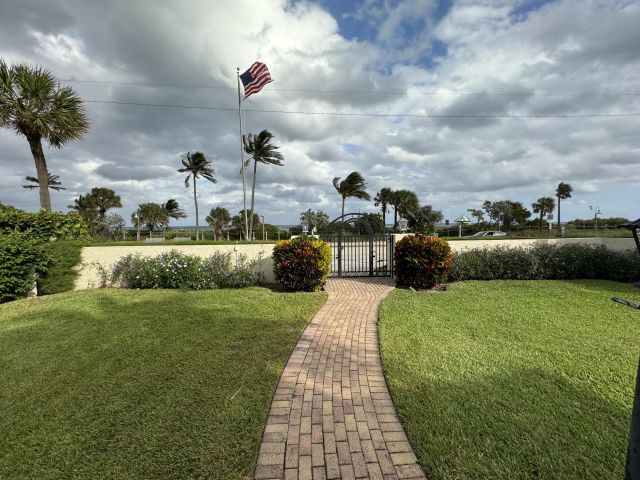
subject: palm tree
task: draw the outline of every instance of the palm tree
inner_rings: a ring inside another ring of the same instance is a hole
[[[99,215],[100,219],[104,218],[108,210],[112,208],[122,208],[121,197],[115,193],[115,191],[111,189],[103,187],[93,187],[87,197],[92,204],[93,204]]]
[[[561,200],[571,198],[571,192],[574,190],[570,184],[564,182],[560,182],[556,190],[556,196],[558,199],[557,209],[558,215],[557,222],[558,232],[561,228],[561,223],[560,214],[561,210],[560,208]]]
[[[61,87],[53,74],[44,68],[20,64],[9,67],[4,61],[0,59],[0,127],[12,129],[18,134],[23,135],[28,141],[35,163],[39,187],[40,207],[51,212],[51,203],[49,193],[49,176],[41,140],[46,140],[52,148],[60,148],[70,141],[80,139],[89,130],[89,123],[81,100],[70,86]]]
[[[397,228],[398,214],[402,217],[406,218],[412,213],[418,210],[420,206],[418,198],[415,192],[408,190],[398,190],[393,193],[392,205],[394,206],[394,228]]]
[[[187,216],[183,209],[179,205],[178,201],[174,199],[166,200],[168,201],[160,206],[164,209],[167,214],[166,219],[166,224],[162,226],[165,230],[169,228],[169,224],[170,218],[179,219],[188,217]]]
[[[393,190],[387,187],[384,187],[377,193],[374,199],[374,205],[381,208],[383,223],[386,227],[386,215],[388,211],[388,206],[392,204],[394,194]]]
[[[193,178],[193,191],[195,207],[196,223],[196,240],[199,240],[199,219],[197,197],[196,179],[201,177],[213,183],[217,182],[214,176],[214,171],[210,163],[202,152],[197,151],[192,156],[189,151],[187,154],[187,159],[182,159],[183,168],[178,169],[178,172],[183,173],[189,172],[185,180],[185,187],[188,188],[189,186],[190,179]]]
[[[533,212],[540,214],[540,231],[543,227],[543,217],[548,214],[552,213],[555,207],[555,200],[551,197],[540,197],[532,204]]]
[[[149,238],[151,238],[154,230],[161,227],[167,223],[168,215],[167,211],[160,205],[156,203],[151,202],[138,205],[138,210],[131,215],[131,220],[133,225],[138,227],[138,223],[146,225],[146,226],[149,231]]]
[[[344,216],[345,201],[347,197],[353,197],[369,201],[371,196],[365,191],[366,183],[360,172],[354,171],[347,176],[343,181],[340,181],[340,177],[335,177],[333,180],[333,184],[336,189],[342,198],[342,204],[341,215]]]
[[[243,136],[243,140],[245,152],[252,156],[254,161],[252,193],[251,198],[251,205],[249,215],[249,226],[248,239],[253,239],[253,218],[256,183],[257,165],[259,163],[282,166],[284,158],[281,153],[277,151],[280,148],[270,144],[273,136],[268,130],[263,130],[258,135],[250,134],[247,136]]]
[[[214,237],[214,240],[217,240],[217,236],[221,231],[222,227],[230,222],[232,218],[229,212],[226,208],[221,207],[217,207],[210,210],[209,215],[205,219],[212,229]]]
[[[48,188],[58,191],[62,190],[66,190],[66,188],[62,186],[61,182],[58,175],[53,175],[50,173],[48,173]],[[38,178],[30,176],[26,176],[25,180],[30,183],[21,186],[26,189],[30,189],[39,188],[39,182]]]

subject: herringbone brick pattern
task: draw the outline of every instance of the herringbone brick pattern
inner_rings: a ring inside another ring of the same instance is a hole
[[[305,330],[286,366],[273,399],[261,446],[255,473],[255,479],[376,479],[426,479],[417,461],[396,414],[383,376],[377,334],[378,307],[383,298],[394,288],[391,279],[329,279],[327,285],[328,299]]]

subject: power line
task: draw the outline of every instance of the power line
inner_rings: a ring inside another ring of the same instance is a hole
[[[340,116],[371,117],[389,117],[412,118],[589,118],[612,117],[633,117],[640,116],[640,113],[632,112],[593,114],[407,114],[351,112],[321,112],[299,111],[256,109],[242,109],[245,111],[259,113],[290,114],[299,115]],[[236,108],[228,107],[206,106],[195,106],[172,104],[160,104],[136,102],[106,101],[108,100],[85,100],[86,103],[107,104],[149,107],[222,111],[237,112]]]
[[[411,92],[396,90],[364,91],[365,90],[338,90],[299,89],[277,88],[270,87],[267,91],[275,91],[309,93],[346,94],[371,95],[413,95],[436,96],[640,96],[640,92]],[[222,85],[167,84],[135,82],[123,82],[92,80],[83,80],[71,78],[62,81],[72,83],[100,84],[162,88],[181,88],[235,90],[237,87]]]

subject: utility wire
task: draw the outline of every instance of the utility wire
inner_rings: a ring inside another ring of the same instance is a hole
[[[341,116],[372,117],[391,117],[414,118],[588,118],[611,117],[633,117],[640,116],[640,112],[630,112],[595,114],[501,114],[408,114],[349,112],[321,112],[299,111],[256,109],[245,108],[243,111],[259,113],[268,113],[302,115]],[[195,106],[171,104],[160,104],[136,102],[106,101],[108,100],[83,100],[87,103],[106,104],[151,107],[202,110],[208,110],[237,112],[236,108],[227,107],[205,106]]]
[[[414,95],[437,96],[640,96],[640,92],[410,92],[397,90],[375,91],[349,90],[332,90],[298,89],[276,88],[271,87],[265,91],[275,91],[309,93],[346,94],[371,95]],[[83,80],[72,78],[61,81],[72,83],[98,84],[164,88],[218,89],[227,90],[235,90],[237,87],[221,85],[200,85],[178,84],[164,84],[133,82],[124,82],[89,80]]]

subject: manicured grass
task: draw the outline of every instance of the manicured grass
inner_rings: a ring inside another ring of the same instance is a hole
[[[73,270],[73,267],[79,264],[81,259],[81,248],[87,244],[81,241],[59,241],[44,244],[44,249],[52,257],[52,262],[46,274],[42,275],[38,280],[38,295],[47,295],[69,291],[73,289],[75,280],[78,275],[77,271]]]
[[[193,291],[140,291],[108,290],[76,292],[0,305],[0,479],[118,478],[137,479],[175,479],[196,478],[239,479],[251,475],[270,401],[282,370],[305,324],[325,299],[324,294],[277,294],[261,287],[241,290]]]
[[[418,456],[431,479],[610,479],[623,477],[628,432],[640,343],[640,311],[614,303],[609,298],[617,295],[640,302],[640,291],[628,285],[601,281],[490,281],[452,284],[448,291],[432,293],[397,290],[386,299],[381,309],[380,336],[384,368],[396,407]]]

